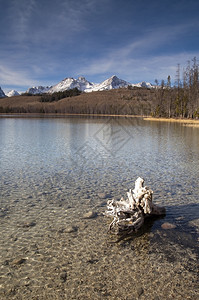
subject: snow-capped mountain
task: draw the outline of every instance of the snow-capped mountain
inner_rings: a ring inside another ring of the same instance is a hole
[[[37,86],[39,87],[32,87],[28,89],[25,93],[33,94],[35,95],[37,94],[48,93],[50,88],[52,87]]]
[[[139,87],[150,88],[154,88],[154,84],[153,86],[152,84],[148,82],[143,81],[141,82],[136,84],[132,84],[133,87]]]
[[[12,90],[7,93],[6,94],[7,97],[17,96],[21,95],[15,90]]]
[[[92,83],[86,80],[85,77],[79,77],[75,79],[71,77],[63,79],[62,81],[50,87],[45,87],[41,86],[29,88],[26,92],[27,93],[34,94],[51,93],[63,91],[70,89],[77,88],[83,92],[87,92],[98,91],[108,90],[120,88],[125,88],[129,86],[136,87],[145,87],[150,88],[155,87],[149,83],[145,82],[144,81],[137,84],[132,84],[124,80],[118,78],[118,77],[114,75],[102,82],[97,84],[96,83]]]
[[[63,79],[61,82],[60,82],[55,85],[48,87],[41,86],[29,88],[26,92],[27,93],[34,94],[51,93],[63,91],[70,89],[77,88],[82,91],[86,91],[92,89],[94,86],[94,84],[87,81],[84,77],[80,77],[77,79],[75,79],[71,77]]]
[[[77,79],[71,78],[66,78],[59,83],[53,86],[49,89],[49,93],[52,93],[66,90],[70,89],[77,88],[81,91],[84,91],[92,89],[94,85],[95,84],[91,83],[84,78],[82,76]]]
[[[5,93],[4,92],[1,88],[0,86],[0,98],[6,97]]]
[[[92,83],[88,81],[83,77],[82,76],[77,79],[71,78],[66,78],[59,83],[51,87],[48,92],[51,93],[62,91],[69,89],[77,88],[83,92],[87,92],[98,91],[114,89],[123,87],[127,87],[130,83],[127,82],[118,78],[118,77],[114,75],[106,80],[99,84]]]
[[[109,90],[114,89],[125,87],[129,87],[127,86],[132,85],[128,82],[118,78],[118,77],[114,75],[112,76],[106,80],[99,84],[96,84],[92,90],[95,91]]]

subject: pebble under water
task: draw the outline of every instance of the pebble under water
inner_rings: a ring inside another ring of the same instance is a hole
[[[183,124],[144,121],[140,118],[59,118],[17,118],[1,117],[0,122],[0,285],[0,299],[82,299],[157,299],[198,299],[199,295],[198,273],[199,209],[198,187],[199,163],[199,129],[183,126]],[[137,234],[129,236],[117,236],[109,234],[108,229],[111,220],[103,215],[108,199],[126,197],[127,190],[134,187],[134,182],[138,176],[144,177],[146,185],[154,191],[154,203],[167,208],[166,216],[147,220],[145,225]]]

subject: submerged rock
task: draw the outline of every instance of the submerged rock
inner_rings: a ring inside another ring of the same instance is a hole
[[[139,298],[144,292],[144,289],[142,287],[138,287],[140,288],[137,288],[137,294]]]
[[[18,258],[14,259],[11,263],[13,265],[19,265],[23,264],[26,260],[25,258]]]
[[[95,211],[90,211],[86,213],[83,215],[84,220],[85,219],[89,219],[94,218],[98,215],[97,214]]]
[[[87,262],[91,264],[92,264],[96,263],[100,260],[92,258],[87,261]]]
[[[161,228],[166,230],[171,229],[177,228],[176,227],[176,225],[168,222],[166,222],[162,224],[161,227]]]
[[[67,278],[67,272],[63,271],[65,272],[62,272],[60,275],[60,279],[62,282],[62,283],[66,282]]]
[[[106,193],[98,193],[98,197],[101,199],[106,199],[111,197],[111,195]]]
[[[0,208],[0,217],[5,217],[7,214],[8,213],[8,209],[6,208]]]
[[[78,228],[75,226],[67,226],[69,227],[65,227],[67,228],[63,230],[63,232],[70,233],[77,232]]]
[[[32,221],[30,222],[26,222],[22,223],[22,227],[25,228],[34,227],[36,224],[36,222]]]

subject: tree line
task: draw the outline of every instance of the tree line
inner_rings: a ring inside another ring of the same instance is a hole
[[[180,64],[177,65],[176,75],[175,79],[175,83],[173,87],[171,85],[171,78],[172,77],[168,76],[166,84],[163,79],[159,85],[157,79],[155,81],[157,88],[154,96],[151,114],[156,117],[165,117],[195,118],[199,118],[199,65],[195,56],[192,61],[188,61],[187,66],[181,70]]]
[[[51,102],[58,101],[64,98],[77,96],[81,94],[81,92],[78,88],[75,88],[71,89],[63,91],[55,92],[51,94],[46,94],[48,93],[42,94],[40,101],[43,102]]]

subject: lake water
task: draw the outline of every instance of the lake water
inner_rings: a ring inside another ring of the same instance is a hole
[[[77,117],[55,118],[23,118],[10,116],[0,118],[0,269],[0,299],[120,299],[125,300],[140,299],[199,299],[198,270],[199,192],[198,186],[199,170],[199,128],[187,127],[177,123],[156,122],[144,121],[140,118],[81,118]],[[166,216],[148,222],[143,230],[135,236],[129,236],[123,239],[109,233],[108,227],[111,220],[103,215],[108,199],[126,197],[127,190],[134,187],[134,182],[139,176],[145,178],[145,184],[154,191],[154,203],[166,207]],[[160,226],[166,222],[174,224],[176,228],[165,230]],[[85,214],[92,211],[98,215],[94,218],[86,219]]]

